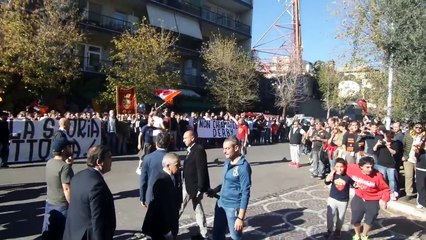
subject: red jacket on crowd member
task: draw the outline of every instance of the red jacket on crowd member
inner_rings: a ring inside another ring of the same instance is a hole
[[[236,136],[238,140],[242,141],[246,140],[246,136],[248,135],[249,131],[248,127],[244,124],[240,125],[238,125],[237,132],[237,136]]]
[[[351,177],[356,184],[357,188],[355,190],[355,194],[361,198],[365,200],[382,200],[386,202],[390,202],[390,194],[391,192],[389,187],[384,179],[383,175],[375,169],[372,170],[371,174],[367,175],[362,172],[360,168],[357,164],[348,164],[347,169],[347,175]]]

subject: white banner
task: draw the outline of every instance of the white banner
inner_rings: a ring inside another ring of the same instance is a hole
[[[216,120],[208,120],[200,119],[198,122],[197,129],[197,133],[199,138],[226,138],[237,134],[237,128],[236,124],[232,121]]]
[[[12,135],[8,163],[22,162],[46,161],[52,157],[51,142],[55,132],[59,127],[58,120],[50,118],[47,118],[40,121],[18,120],[9,121],[9,128]],[[77,143],[73,145],[73,158],[85,158],[90,147],[101,144],[101,123],[99,119],[86,120],[82,119],[70,119],[70,129],[68,133],[71,138],[75,139]]]

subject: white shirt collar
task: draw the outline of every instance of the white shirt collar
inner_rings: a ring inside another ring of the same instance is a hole
[[[102,177],[104,177],[102,173],[101,173],[99,169],[95,168],[92,168],[99,173]]]
[[[192,145],[187,148],[187,152],[189,153],[191,149],[195,144],[194,142]]]

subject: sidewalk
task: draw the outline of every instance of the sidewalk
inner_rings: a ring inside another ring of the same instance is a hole
[[[401,214],[419,221],[426,221],[426,208],[420,209],[416,208],[416,201],[415,199],[408,202],[401,199],[397,200],[399,201],[390,201],[387,206],[390,211]]]
[[[316,184],[314,185],[306,186],[293,189],[289,189],[256,199],[251,200],[248,208],[246,222],[246,227],[244,231],[244,239],[253,240],[265,239],[266,240],[284,239],[305,240],[324,239],[323,236],[326,230],[326,203],[329,191],[327,187],[322,184]],[[421,240],[426,239],[426,222],[418,219],[410,218],[400,214],[396,213],[389,206],[388,210],[380,210],[378,218],[374,225],[370,235],[370,239],[415,240]],[[191,218],[181,222],[180,223],[179,239],[188,240],[196,227],[195,219]],[[351,213],[349,204],[342,230],[342,235],[341,239],[351,239],[353,234],[353,228],[350,223]],[[211,213],[207,215],[207,223],[210,228],[213,224],[213,217]],[[394,202],[389,205],[393,208],[399,204]]]

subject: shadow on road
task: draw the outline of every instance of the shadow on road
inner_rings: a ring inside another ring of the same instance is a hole
[[[250,230],[244,232],[244,239],[263,239],[267,237],[271,237],[295,230],[296,226],[304,224],[306,222],[302,217],[306,208],[289,208],[287,209],[282,209],[267,213],[253,216],[247,218],[248,224],[250,226]],[[282,221],[284,217],[287,221]]]
[[[24,203],[15,203],[7,204],[10,202],[23,201],[36,199],[46,193],[46,187],[44,182],[39,182],[35,183],[30,183],[7,185],[0,186],[0,191],[6,191],[8,192],[0,195],[0,200],[1,204],[0,209],[1,216],[0,220],[0,224],[4,229],[0,231],[0,235],[2,239],[10,239],[22,237],[26,237],[40,234],[42,225],[45,202],[43,200]]]
[[[114,193],[113,196],[115,201],[117,200],[129,198],[139,198],[139,189],[133,189],[135,190],[121,191],[123,192]]]
[[[0,231],[0,235],[2,239],[10,239],[26,237],[36,235],[41,233],[42,226],[45,201],[36,201],[38,202],[22,203],[23,204],[4,205],[0,206],[0,212],[3,214],[0,220],[0,224],[4,229]]]
[[[5,193],[1,193],[0,196],[1,201],[0,201],[2,204],[13,201],[20,201],[24,200],[35,199],[42,195],[45,195],[46,191],[46,183],[44,182],[39,182],[35,183],[28,183],[18,184],[6,185],[0,186],[0,191],[8,191]]]

